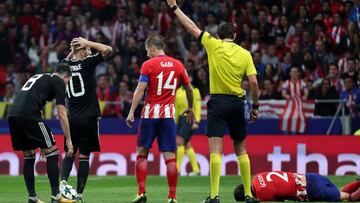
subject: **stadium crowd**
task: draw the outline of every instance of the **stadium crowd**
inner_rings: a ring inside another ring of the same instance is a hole
[[[104,116],[125,117],[131,105],[132,92],[138,79],[141,65],[147,58],[143,42],[151,33],[159,33],[165,37],[167,44],[166,53],[183,61],[188,73],[192,77],[193,85],[199,88],[203,101],[209,96],[208,67],[205,51],[200,44],[184,31],[164,0],[93,0],[89,1],[79,0],[6,0],[0,2],[0,100],[11,103],[15,94],[32,74],[50,72],[66,57],[70,50],[69,45],[72,39],[79,36],[110,45],[116,50],[112,57],[99,65],[96,70],[98,99],[102,101],[116,102],[121,105],[107,105],[103,112]],[[337,1],[333,0],[281,0],[275,1],[247,0],[179,0],[183,11],[190,16],[200,28],[215,34],[219,23],[225,21],[231,22],[236,28],[237,35],[235,42],[252,52],[254,64],[257,68],[261,91],[260,99],[290,99],[293,95],[288,80],[299,81],[300,90],[306,90],[306,94],[301,93],[302,99],[345,99],[348,113],[355,115],[360,112],[360,2],[356,0]],[[315,113],[319,115],[334,115],[336,108],[336,104],[316,104]],[[246,79],[242,85],[245,90],[250,90]]]

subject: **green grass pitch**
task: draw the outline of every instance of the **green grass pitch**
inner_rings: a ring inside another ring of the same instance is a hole
[[[136,181],[134,176],[119,177],[115,176],[100,177],[90,176],[85,191],[84,198],[87,203],[125,203],[130,202],[137,190]],[[177,198],[179,203],[200,203],[209,193],[209,177],[179,177],[177,193]],[[27,195],[24,181],[22,176],[13,177],[7,176],[0,176],[0,203],[22,203],[27,202]],[[147,180],[147,194],[149,203],[167,203],[167,184],[166,177],[153,176],[149,176]],[[242,181],[239,176],[226,176],[221,178],[220,195],[222,203],[230,203],[235,202],[233,199],[233,188]],[[50,188],[48,180],[46,176],[36,177],[36,190],[41,199],[46,202],[50,202]],[[339,187],[357,178],[357,176],[339,176],[341,177],[330,176],[329,178]],[[76,177],[71,177],[69,183],[74,186],[76,186]]]

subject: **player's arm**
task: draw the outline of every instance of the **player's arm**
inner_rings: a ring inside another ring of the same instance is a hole
[[[134,113],[136,109],[141,101],[144,95],[148,84],[144,81],[141,80],[144,80],[140,78],[140,80],[136,89],[135,90],[132,101],[131,108],[127,117],[126,122],[129,127],[132,127],[132,125],[134,121]],[[144,77],[146,76],[141,76]]]
[[[60,124],[64,134],[66,141],[66,145],[68,150],[67,152],[67,156],[72,156],[73,152],[73,147],[71,139],[69,123],[66,109],[64,105],[60,104],[61,105],[56,105],[57,110],[59,119],[60,120]]]
[[[248,55],[248,61],[246,69],[246,74],[248,78],[252,95],[253,100],[252,109],[250,113],[250,123],[254,122],[256,120],[258,112],[259,104],[258,98],[259,96],[259,91],[257,78],[256,76],[257,72],[255,67],[250,53]]]
[[[197,40],[201,34],[201,31],[193,21],[183,13],[181,9],[177,6],[176,0],[167,0],[168,5],[170,6],[174,13],[178,18],[181,24],[185,27],[187,31],[193,35]]]
[[[79,46],[77,48],[77,49],[81,49],[87,46],[94,49],[98,51],[105,57],[109,56],[112,52],[112,47],[101,43],[93,42],[84,38],[80,37],[76,38],[74,38],[71,43],[71,45]]]
[[[193,94],[194,104],[193,108],[194,106],[195,117],[195,121],[192,127],[193,130],[196,130],[199,126],[199,124],[201,120],[201,104],[202,100],[201,99],[201,95],[199,89],[195,88],[197,89],[193,89]]]
[[[70,52],[65,59],[65,60],[69,60],[72,59],[73,55],[73,50],[72,47]]]
[[[307,89],[306,84],[304,84],[303,88],[304,94],[302,98],[302,100],[306,100],[308,98],[309,92],[308,87]]]
[[[194,119],[193,102],[193,89],[191,83],[187,83],[189,84],[184,85],[184,88],[185,90],[188,103],[188,107],[184,112],[183,114],[186,114],[187,118],[187,120],[189,123]]]

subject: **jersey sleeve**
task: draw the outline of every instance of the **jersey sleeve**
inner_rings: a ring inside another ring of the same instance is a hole
[[[98,64],[104,61],[104,59],[101,53],[100,52],[96,52],[96,53],[90,55],[84,59],[84,62],[86,65],[95,69]]]
[[[148,77],[150,73],[150,66],[149,61],[148,63],[147,61],[143,63],[140,70],[140,74],[144,76],[147,76]]]
[[[201,105],[202,99],[201,101],[201,96],[200,92],[198,88],[194,88],[193,91],[193,95],[194,103],[193,105],[195,113],[195,121],[198,123],[200,123],[201,119]]]
[[[65,101],[66,93],[65,95],[66,89],[66,87],[64,82],[60,79],[55,79],[54,82],[55,95],[56,105],[65,105]]]
[[[221,43],[221,40],[219,40],[211,36],[210,33],[209,33],[205,31],[204,33],[203,31],[199,37],[199,41],[200,39],[201,43],[205,48],[208,54],[213,52],[217,46]]]
[[[252,57],[250,53],[248,53],[248,62],[246,68],[246,74],[247,76],[252,75],[256,75],[257,73],[255,66],[253,62],[253,61]]]

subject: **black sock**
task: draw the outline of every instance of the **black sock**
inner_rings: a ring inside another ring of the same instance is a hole
[[[34,154],[30,156],[24,156],[24,165],[23,172],[26,185],[28,191],[29,197],[33,197],[37,196],[35,190],[35,185],[34,172],[35,154]]]
[[[74,161],[74,157],[65,157],[62,162],[61,176],[61,180],[65,180],[67,181],[69,176],[72,169],[72,168]]]
[[[81,193],[82,194],[86,184],[89,172],[89,158],[79,158],[79,166],[77,176],[77,193]]]
[[[59,151],[56,149],[55,151],[51,152],[46,155],[47,159],[46,168],[47,166],[47,173],[51,187],[53,197],[54,195],[55,197],[58,193],[59,195],[59,170],[58,161]]]

